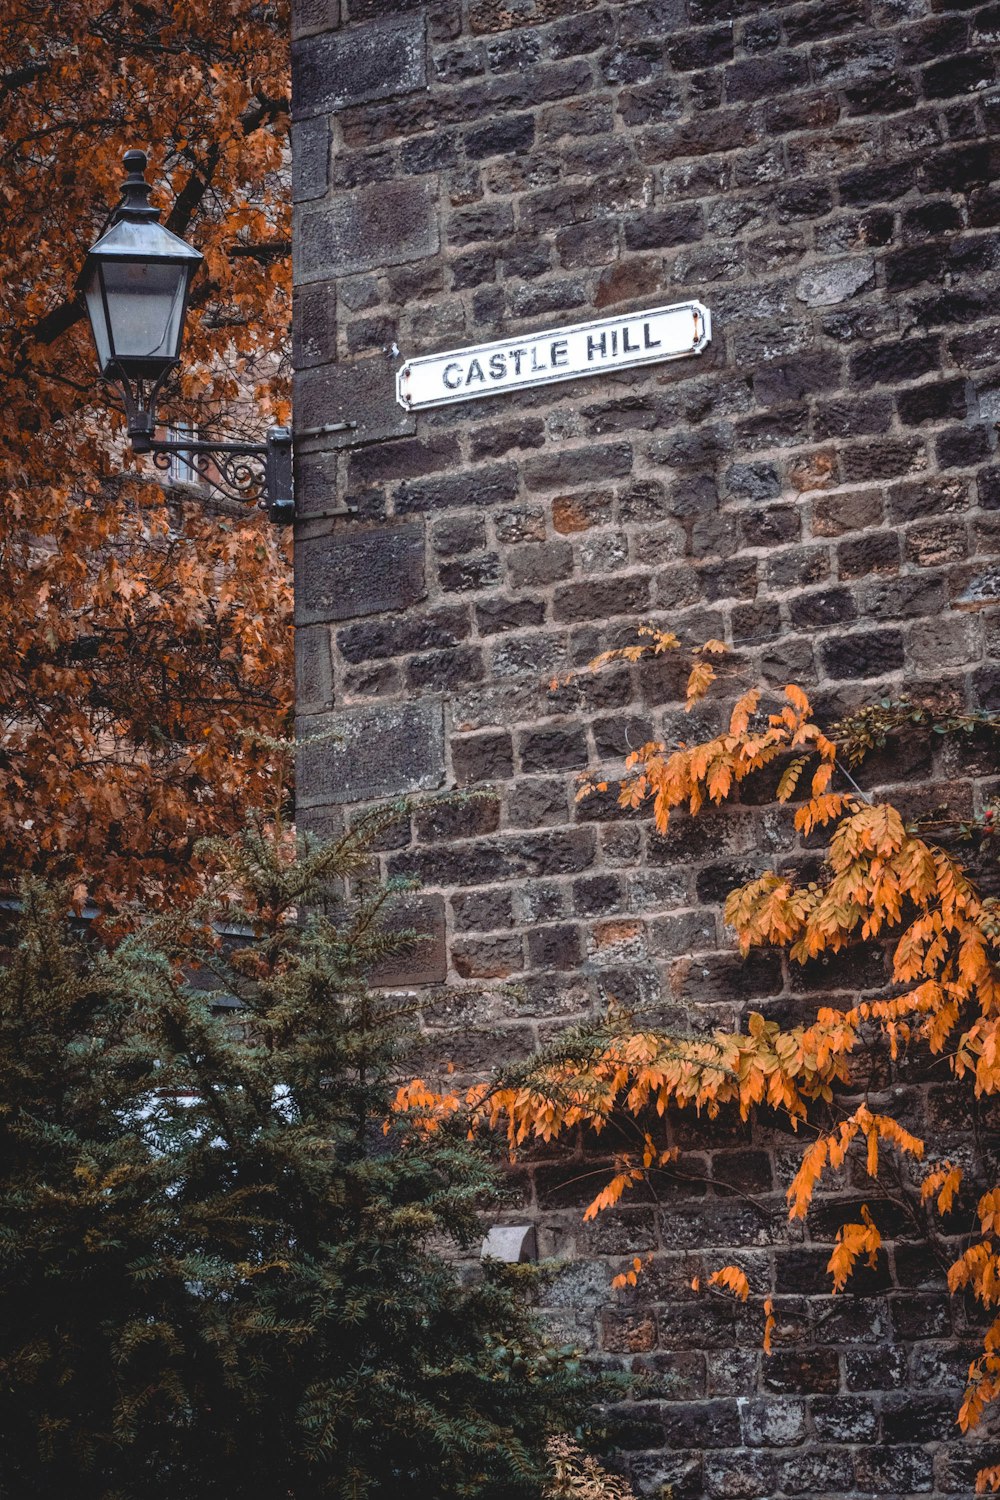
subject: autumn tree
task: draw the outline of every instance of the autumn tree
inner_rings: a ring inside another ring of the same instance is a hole
[[[619,1152],[613,1172],[584,1214],[591,1219],[676,1161],[662,1130],[670,1112],[694,1109],[711,1119],[730,1109],[743,1120],[778,1118],[802,1144],[798,1164],[786,1186],[790,1218],[805,1219],[817,1189],[868,1181],[872,1206],[841,1226],[828,1266],[831,1293],[842,1291],[861,1264],[875,1265],[882,1243],[876,1212],[881,1180],[891,1162],[893,1190],[905,1194],[912,1218],[945,1259],[949,1289],[978,1303],[985,1325],[982,1351],[972,1364],[958,1422],[968,1432],[1000,1396],[1000,1190],[993,1156],[980,1148],[953,1160],[929,1134],[918,1135],[897,1116],[892,1084],[934,1070],[952,1075],[976,1103],[1000,1094],[1000,902],[982,891],[960,855],[972,839],[990,863],[995,811],[988,807],[972,827],[941,819],[908,820],[895,805],[866,793],[858,779],[866,753],[897,734],[983,733],[996,744],[1000,723],[992,714],[941,714],[908,702],[872,705],[826,731],[815,719],[806,693],[791,684],[776,696],[751,687],[736,698],[720,733],[671,747],[654,741],[631,753],[616,784],[585,777],[579,796],[613,792],[624,809],[649,808],[661,834],[679,809],[691,817],[739,795],[752,778],[770,777],[775,801],[794,809],[794,831],[820,851],[820,872],[803,880],[786,860],[728,894],[723,915],[743,954],[762,947],[783,949],[794,965],[829,958],[867,943],[887,951],[892,980],[883,992],[840,1008],[824,1004],[807,1023],[788,1027],[751,1012],[745,1031],[668,1036],[637,1014],[614,1010],[593,1026],[559,1039],[539,1058],[466,1094],[423,1095],[420,1107],[448,1116],[468,1110],[474,1122],[505,1130],[512,1154],[531,1143],[550,1142],[581,1128],[597,1139],[614,1123],[616,1140],[638,1137],[636,1150]],[[693,653],[686,692],[689,710],[712,689],[723,644],[710,641]],[[676,636],[651,627],[638,645],[608,652],[590,666],[680,651]],[[709,1277],[712,1287],[748,1301],[750,1282],[740,1265],[719,1265]],[[769,1351],[775,1323],[773,1300],[760,1297],[761,1338]],[[640,1286],[645,1262],[638,1256],[614,1278],[618,1287]],[[980,1472],[978,1489],[1000,1491],[1000,1464]],[[397,1107],[410,1105],[404,1088]]]
[[[244,731],[279,732],[290,712],[290,588],[283,536],[255,513],[167,495],[146,461],[130,456],[115,392],[101,386],[75,278],[117,199],[124,150],[137,145],[149,152],[153,197],[169,229],[189,239],[206,257],[192,292],[183,374],[160,404],[166,417],[228,436],[261,436],[264,426],[287,418],[286,343],[290,315],[287,182],[287,5],[208,0],[168,6],[105,0],[11,0],[0,16],[0,189],[4,201],[0,239],[0,570],[0,757],[6,794],[0,804],[0,877],[27,869],[72,878],[104,904],[133,896],[156,901],[190,884],[189,851],[201,833],[238,826],[245,805],[260,802],[270,778],[268,749]]]

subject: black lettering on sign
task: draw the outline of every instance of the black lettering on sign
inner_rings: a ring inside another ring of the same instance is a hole
[[[650,325],[647,321],[643,326],[644,332],[644,345],[646,349],[649,349],[660,346],[661,342],[659,339],[652,339],[650,333]]]
[[[624,353],[639,352],[641,346],[638,344],[633,345],[629,339],[629,329],[627,325],[622,332],[622,347]]]
[[[568,364],[568,342],[564,339],[552,341],[550,348],[550,357],[552,368],[558,368]]]
[[[537,346],[532,346],[531,353],[532,358],[531,369],[531,373],[539,373],[548,369],[548,365],[544,364],[539,364],[538,359],[538,350]]]
[[[520,376],[521,372],[521,366],[526,350],[522,348],[513,349],[511,356],[514,362],[515,370],[515,375]]]
[[[491,378],[495,380],[501,380],[505,378],[507,373],[506,364],[506,355],[502,353],[495,353],[490,357],[489,364],[489,370]]]
[[[485,382],[485,376],[481,365],[478,359],[473,358],[469,365],[465,383],[468,386],[474,379],[480,382]]]
[[[593,361],[599,349],[601,358],[607,358],[607,352],[606,333],[602,333],[597,340],[593,335],[588,334],[587,339],[587,355],[588,361]]]
[[[462,383],[462,377],[461,366],[456,362],[451,362],[445,366],[442,375],[442,379],[445,386],[451,390],[457,389]]]

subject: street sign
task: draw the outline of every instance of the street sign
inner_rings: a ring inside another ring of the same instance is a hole
[[[711,339],[711,314],[699,301],[677,304],[407,360],[397,373],[397,400],[406,410],[414,410],[674,359],[701,352]]]

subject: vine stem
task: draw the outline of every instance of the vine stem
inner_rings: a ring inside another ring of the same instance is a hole
[[[836,768],[840,771],[867,806],[873,806],[871,796],[862,789],[851,774],[838,758],[835,761]]]

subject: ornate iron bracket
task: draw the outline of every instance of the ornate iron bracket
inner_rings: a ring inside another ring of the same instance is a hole
[[[292,473],[292,437],[289,428],[270,429],[264,444],[216,443],[194,439],[160,440],[151,438],[145,450],[153,455],[154,466],[163,471],[169,470],[174,455],[179,455],[195,477],[229,499],[258,505],[266,509],[269,519],[278,524],[289,524],[294,516]]]
[[[261,506],[275,524],[290,524],[294,517],[294,506],[291,429],[270,428],[264,443],[213,442],[192,438],[158,439],[153,436],[156,427],[155,404],[168,369],[154,382],[132,381],[119,369],[116,376],[122,393],[133,451],[139,454],[151,453],[155,467],[168,472],[173,456],[179,456],[199,482],[205,483],[228,499]],[[353,430],[357,423],[347,421],[325,424],[322,428],[306,430],[301,436]]]

